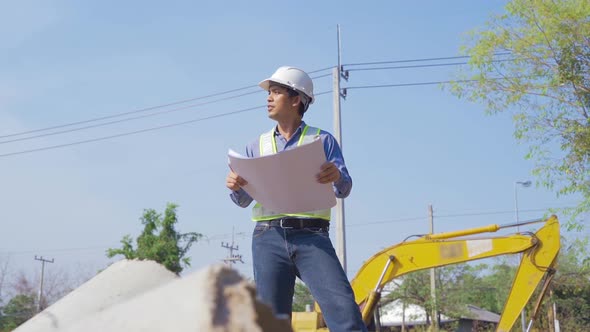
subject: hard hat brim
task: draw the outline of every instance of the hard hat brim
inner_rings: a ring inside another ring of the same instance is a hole
[[[273,78],[269,78],[260,82],[259,85],[261,88],[267,91],[270,89],[271,82],[277,83],[285,86],[291,88],[286,82],[282,82],[279,80]]]
[[[271,83],[272,82],[279,84],[294,90],[298,92],[299,93],[305,94],[309,99],[310,97],[310,104],[312,104],[313,103],[315,98],[308,95],[304,92],[291,86],[288,82],[283,81],[279,79],[273,78],[269,78],[262,81],[258,84],[261,88],[267,91],[269,91]]]

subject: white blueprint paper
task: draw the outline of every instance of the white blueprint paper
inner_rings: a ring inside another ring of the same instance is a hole
[[[311,143],[275,154],[256,158],[250,158],[242,156],[230,149],[228,153],[230,168],[249,183],[242,187],[250,196],[266,208],[279,213],[297,213],[331,208],[337,204],[332,184],[321,184],[317,182],[316,176],[320,171],[321,165],[327,161],[321,139],[317,139]]]

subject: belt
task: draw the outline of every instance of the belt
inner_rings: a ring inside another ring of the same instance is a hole
[[[330,222],[327,220],[316,218],[296,218],[288,217],[286,218],[281,218],[265,221],[260,221],[256,223],[259,225],[265,225],[284,228],[285,229],[296,229],[313,228],[317,228],[328,229]]]

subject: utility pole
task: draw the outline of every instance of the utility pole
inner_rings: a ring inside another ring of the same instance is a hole
[[[238,247],[236,244],[234,247],[234,229],[232,226],[232,240],[231,244],[222,242],[221,246],[228,249],[229,251],[229,256],[223,259],[223,260],[228,266],[232,267],[232,265],[239,261],[239,262],[244,263],[242,259],[242,255],[234,254],[234,251],[238,251]]]
[[[402,317],[401,328],[401,332],[406,332],[405,316],[406,304],[406,289],[404,289],[404,298],[402,304]]]
[[[41,312],[41,308],[43,289],[44,275],[44,271],[45,263],[54,263],[54,259],[49,260],[44,258],[45,257],[35,255],[34,259],[40,261],[41,261],[41,267],[42,265],[41,272],[40,283],[39,287],[37,303],[37,313]]]
[[[342,150],[342,141],[341,122],[340,115],[341,111],[340,102],[340,98],[346,95],[341,94],[340,85],[341,76],[343,73],[341,62],[340,30],[340,25],[337,25],[338,64],[337,68],[333,68],[333,91],[334,135]],[[345,273],[347,273],[346,250],[345,227],[344,199],[337,199],[337,204],[335,209],[336,229],[336,252]],[[342,76],[347,80],[347,76]]]
[[[431,299],[432,297],[431,329],[433,332],[437,332],[438,330],[437,308],[436,293],[436,274],[435,268],[430,268]],[[433,211],[432,205],[428,205],[428,209],[430,225],[430,234],[434,234]]]
[[[554,331],[556,332],[560,332],[560,327],[559,322],[557,317],[556,304],[553,298],[553,290],[550,290],[550,298],[553,303],[552,305],[553,315]]]

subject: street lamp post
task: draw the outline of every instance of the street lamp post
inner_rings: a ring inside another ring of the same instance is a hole
[[[518,185],[520,185],[524,187],[530,187],[532,183],[530,180],[526,180],[528,181],[515,181],[514,184],[514,193],[515,211],[516,223],[520,222],[519,221],[518,201],[518,196],[517,191]],[[517,226],[517,231],[519,231],[519,226]]]
[[[532,183],[531,183],[530,179],[526,181],[515,181],[514,184],[514,192],[515,212],[516,222],[518,225],[519,221],[518,200],[518,193],[517,195],[518,190],[517,190],[519,185],[525,187],[530,187]],[[521,319],[522,331],[525,332],[526,330],[526,310],[524,307],[521,313]],[[519,227],[517,224],[517,232],[519,232]],[[522,260],[522,252],[520,256]]]

